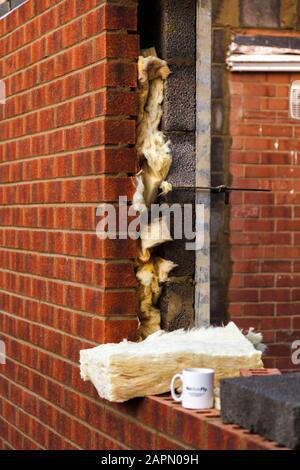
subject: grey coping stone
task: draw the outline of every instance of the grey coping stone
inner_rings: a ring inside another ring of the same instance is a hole
[[[226,379],[221,381],[221,413],[224,423],[229,423],[238,425],[262,436],[281,445],[295,450],[300,448],[300,374],[286,374],[288,375],[269,376],[261,377],[257,376],[246,378]]]

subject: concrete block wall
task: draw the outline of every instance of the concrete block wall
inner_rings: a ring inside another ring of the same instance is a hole
[[[159,56],[168,61],[172,73],[167,81],[163,111],[162,129],[170,141],[173,155],[173,163],[168,180],[173,184],[173,190],[163,202],[183,204],[187,203],[195,204],[195,165],[196,161],[195,148],[196,94],[196,0],[182,0],[143,0],[139,3],[140,13],[140,21],[139,28],[141,36],[141,44],[143,48],[154,46]],[[161,299],[162,323],[163,328],[172,329],[191,326],[194,320],[194,290],[195,252],[185,250],[185,241],[176,240],[162,247],[159,254],[173,261],[179,265],[172,273],[170,281],[165,285]],[[183,185],[186,189],[180,189]]]
[[[174,160],[169,179],[174,186],[174,191],[166,200],[194,202],[195,166],[195,102],[196,98],[195,83],[195,22],[196,2],[190,0],[180,1],[156,0],[152,2],[140,1],[140,8],[143,13],[140,23],[142,47],[155,46],[159,55],[168,60],[173,73],[167,83],[162,127],[172,142]],[[249,28],[296,29],[299,25],[299,2],[295,0],[267,0],[263,2],[243,0],[213,0],[212,96],[212,150],[211,155],[212,185],[232,184],[232,177],[229,166],[228,155],[231,144],[231,137],[229,129],[229,111],[231,105],[229,95],[228,76],[225,64],[226,50],[234,28]],[[229,301],[228,292],[232,269],[230,246],[230,207],[225,207],[223,195],[211,195],[211,323],[219,324],[229,318]],[[163,327],[187,324],[193,317],[192,311],[194,299],[191,295],[190,283],[193,283],[195,258],[193,253],[184,251],[184,243],[175,241],[164,247],[161,254],[179,263],[179,268],[173,272],[171,283],[165,287],[162,299]],[[176,290],[183,302],[178,302],[178,308],[171,308]],[[191,189],[183,193],[177,186],[186,186]],[[179,283],[187,286],[185,296]],[[188,304],[189,314],[182,314]]]

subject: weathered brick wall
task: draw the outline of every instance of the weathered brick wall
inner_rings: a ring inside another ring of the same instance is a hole
[[[133,146],[137,107],[135,62],[138,54],[137,19],[134,1],[74,0],[30,0],[0,22],[0,78],[5,80],[8,95],[7,104],[0,107],[0,339],[6,343],[7,364],[0,367],[0,449],[37,449],[96,449],[247,448],[264,448],[260,440],[248,443],[249,436],[237,434],[236,430],[226,428],[216,419],[203,420],[160,399],[137,400],[123,405],[111,405],[100,400],[92,386],[80,381],[78,364],[79,349],[106,341],[118,341],[135,330],[136,286],[132,262],[136,252],[135,244],[130,242],[102,242],[95,236],[95,210],[100,201],[116,202],[120,193],[131,196],[134,189],[133,178],[137,164]],[[185,145],[186,134],[193,155],[193,132],[182,116],[184,124],[177,125],[174,121],[167,130],[179,145]],[[229,140],[229,130],[226,126],[216,126],[214,136]],[[230,102],[229,92],[225,102],[223,85],[214,99],[215,106]],[[173,51],[174,69],[181,66],[185,74],[193,58],[186,57],[185,62],[176,64],[176,55]],[[186,184],[193,185],[193,169]],[[179,176],[182,151],[177,157]],[[216,175],[221,175],[224,168],[221,162]],[[189,67],[191,84],[194,76],[193,67]],[[169,82],[170,91],[179,77]],[[222,58],[215,60],[223,71]],[[276,324],[276,318],[272,317],[272,330]],[[222,163],[222,150],[218,157]]]
[[[7,365],[0,365],[0,441],[14,447],[117,447],[115,440],[104,437],[97,422],[89,422],[89,409],[95,417],[105,414],[105,421],[116,419],[116,415],[95,402],[95,393],[79,379],[78,361],[80,349],[108,341],[119,341],[136,329],[136,283],[133,266],[135,243],[131,241],[100,241],[95,234],[96,223],[95,210],[100,201],[117,201],[119,194],[131,196],[134,189],[133,176],[136,170],[135,139],[135,117],[137,113],[136,64],[139,48],[135,2],[112,3],[100,0],[31,0],[0,21],[0,77],[6,83],[7,103],[0,106],[0,337],[6,344]]]
[[[231,199],[233,207],[225,208],[223,196],[214,196],[212,216],[216,221],[212,226],[212,265],[213,281],[212,290],[216,300],[212,305],[212,311],[227,303],[228,316],[245,328],[254,326],[263,331],[269,347],[267,364],[284,369],[295,368],[291,361],[291,343],[300,337],[298,292],[299,288],[299,277],[297,273],[298,242],[297,197],[297,167],[290,152],[297,151],[298,124],[288,119],[288,89],[293,76],[273,74],[228,74],[225,65],[225,55],[233,30],[245,31],[255,27],[256,34],[263,30],[273,30],[272,34],[281,35],[280,30],[287,30],[286,34],[291,34],[299,28],[300,16],[299,1],[269,0],[261,2],[242,0],[216,0],[214,4],[213,95],[212,111],[213,127],[212,156],[213,182],[244,187],[269,187],[274,190],[274,194],[234,194]],[[273,146],[279,139],[279,153]],[[289,190],[295,190],[295,194],[289,194]]]

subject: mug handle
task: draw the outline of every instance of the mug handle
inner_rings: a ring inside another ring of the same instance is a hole
[[[172,379],[170,389],[171,389],[171,393],[173,400],[177,402],[181,402],[182,400],[182,395],[184,394],[178,395],[177,395],[175,387],[175,383],[177,379],[180,379],[183,383],[183,375],[181,374],[176,374]]]

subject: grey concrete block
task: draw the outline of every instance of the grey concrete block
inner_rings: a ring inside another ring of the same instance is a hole
[[[174,187],[179,186],[185,186],[193,188],[195,185],[195,172],[196,160],[195,139],[195,135],[181,134],[171,134],[167,136],[171,143],[171,149],[173,158],[173,162],[168,176],[168,180]]]
[[[241,14],[240,20],[243,27],[264,27],[268,28],[279,27],[280,23],[280,0],[241,0],[240,5],[241,10],[240,14]]]
[[[171,281],[164,286],[162,295],[161,297],[160,306],[162,317],[162,328],[168,331],[176,330],[180,328],[189,328],[193,326],[194,322],[194,285],[192,280],[188,278],[178,279],[175,283]]]
[[[174,186],[172,191],[170,192],[166,195],[160,195],[159,200],[162,204],[163,202],[167,203],[190,204],[194,204],[195,202],[195,187],[188,188],[186,189],[180,189],[175,187],[177,186]]]
[[[186,240],[175,240],[165,245],[159,250],[158,254],[165,258],[170,260],[179,266],[171,272],[172,277],[189,276],[194,276],[195,272],[195,251],[190,250],[186,250]]]
[[[222,418],[225,423],[233,423],[245,428],[281,445],[285,446],[292,449],[300,449],[300,374],[288,374],[290,375],[242,378],[221,380],[221,398]]]
[[[174,229],[174,218],[172,215],[171,222],[170,231],[173,238],[172,242],[163,244],[157,251],[157,255],[170,260],[177,264],[178,267],[172,271],[172,277],[189,276],[194,277],[195,271],[196,254],[194,250],[188,250],[187,244],[191,243],[195,240],[185,239],[185,230],[183,217],[181,221],[182,223],[180,227],[183,236],[179,239],[175,236]],[[166,203],[169,205],[176,204],[182,207],[179,207],[182,211],[183,205],[190,205],[191,212],[187,215],[191,217],[191,230],[195,231],[195,190],[187,190],[189,191],[177,190],[173,191],[166,197],[161,198],[161,203]]]
[[[195,131],[196,115],[196,79],[195,64],[186,65],[182,65],[171,65],[170,68],[172,73],[169,77],[166,84],[163,108],[162,129],[166,131]]]
[[[175,58],[182,58],[195,59],[196,55],[196,0],[185,0],[184,2],[181,0],[160,0],[161,10],[161,28],[160,51],[162,57],[166,59]]]

